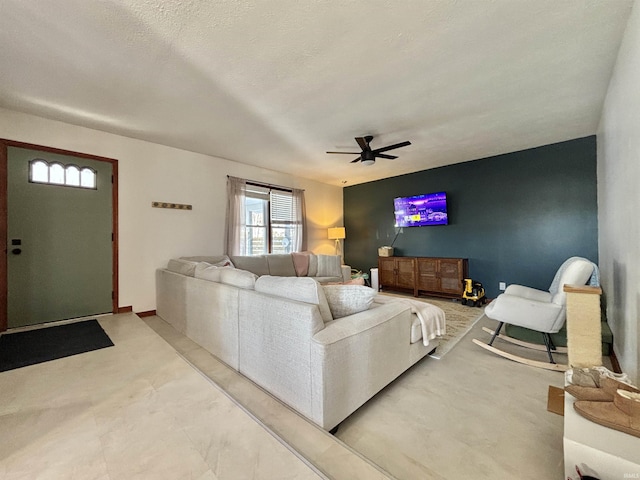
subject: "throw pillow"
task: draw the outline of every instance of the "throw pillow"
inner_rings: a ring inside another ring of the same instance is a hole
[[[216,282],[221,282],[221,275],[222,271],[226,268],[233,268],[228,266],[219,266],[210,264],[206,262],[200,262],[195,268],[194,277],[200,279]]]
[[[205,262],[212,265],[223,267],[235,267],[227,255],[219,255],[217,256],[199,256],[185,257],[181,257],[182,260],[185,260],[199,262]]]
[[[321,277],[342,277],[341,266],[341,257],[337,255],[317,255],[317,259],[318,263],[317,272],[316,276]]]
[[[308,275],[310,259],[310,253],[306,252],[294,252],[291,254],[293,261],[295,270],[298,277],[305,277]]]
[[[213,266],[220,267],[228,267],[233,268],[234,266],[230,260],[231,259],[226,259],[219,262],[213,264]]]
[[[367,310],[372,304],[376,293],[374,289],[365,286],[355,285],[324,285],[323,287],[332,315],[334,319],[340,318]]]
[[[309,266],[307,276],[310,277],[315,277],[317,276],[318,268],[318,259],[317,255],[313,254],[309,254]]]
[[[197,267],[198,262],[191,261],[180,259],[172,259],[168,261],[167,270],[184,275],[189,276],[194,276],[196,265]]]

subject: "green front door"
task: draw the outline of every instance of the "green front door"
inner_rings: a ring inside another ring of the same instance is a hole
[[[7,277],[8,292],[7,311],[9,328],[112,312],[112,207],[112,163],[15,147],[8,147]],[[59,185],[61,167],[68,174],[68,183],[75,184],[76,166],[80,170],[87,167],[95,172],[95,188]],[[52,180],[58,184],[37,183],[30,180],[30,162],[39,160],[39,167],[49,168]]]

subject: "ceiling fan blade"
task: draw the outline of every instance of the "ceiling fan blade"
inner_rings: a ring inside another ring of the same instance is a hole
[[[406,141],[400,143],[380,148],[373,151],[375,154],[394,149],[402,147],[409,145],[411,145],[411,141]]]
[[[395,159],[399,157],[395,156],[386,154],[375,154],[375,157],[378,157],[388,159]]]
[[[356,159],[350,162],[351,163],[355,163],[361,161],[361,157],[357,157]]]
[[[358,154],[361,152],[342,152],[330,151],[325,152],[328,154],[348,154],[352,155],[354,154]]]
[[[366,137],[355,137],[355,139],[356,141],[363,151],[371,149],[370,148],[368,144],[367,139]]]

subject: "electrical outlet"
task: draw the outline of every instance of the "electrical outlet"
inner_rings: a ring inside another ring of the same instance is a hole
[[[499,289],[500,291],[504,291],[506,288],[506,283],[504,282],[499,282]]]

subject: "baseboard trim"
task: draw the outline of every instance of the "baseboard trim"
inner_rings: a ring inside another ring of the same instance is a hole
[[[125,313],[132,313],[133,311],[133,310],[132,306],[125,306],[123,307],[118,307],[117,312],[118,314]]]
[[[153,316],[157,315],[156,314],[156,310],[149,310],[151,311],[137,312],[136,311],[136,315],[141,318]]]

